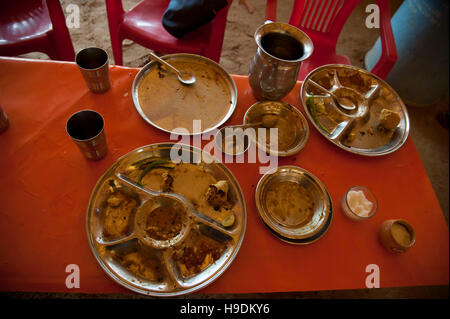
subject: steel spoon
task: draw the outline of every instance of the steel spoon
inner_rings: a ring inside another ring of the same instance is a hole
[[[338,97],[333,93],[321,86],[321,85],[310,79],[309,82],[315,87],[320,90],[321,90],[329,95],[330,95],[337,105],[337,106],[350,111],[356,109],[356,107],[354,103],[350,99],[343,97]]]
[[[177,73],[179,81],[184,84],[189,85],[193,84],[197,81],[196,80],[195,76],[189,73],[185,72],[181,72],[173,66],[167,62],[162,59],[152,52],[148,54],[154,59],[161,63],[170,68]]]

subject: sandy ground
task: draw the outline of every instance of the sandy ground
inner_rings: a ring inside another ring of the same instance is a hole
[[[250,61],[256,50],[256,46],[253,36],[256,28],[265,21],[266,0],[247,0],[256,9],[251,15],[243,5],[239,4],[239,0],[234,0],[228,14],[226,30],[220,64],[231,74],[247,74]],[[77,4],[80,9],[80,27],[70,29],[71,38],[76,52],[88,46],[96,46],[105,49],[109,54],[111,63],[114,62],[110,41],[105,2],[101,0],[60,0],[63,10],[70,4]],[[378,35],[378,30],[363,28],[362,31],[360,27],[364,22],[364,8],[370,1],[364,0],[355,10],[346,24],[339,40],[337,49],[338,53],[349,56],[353,64],[363,68],[363,58],[366,51],[371,48]],[[147,49],[126,39],[123,46],[124,66],[140,67],[148,60]],[[277,22],[288,22],[293,0],[278,0]],[[138,3],[138,0],[122,0],[124,9],[128,10]],[[33,53],[24,56],[38,58],[47,58],[45,54]],[[393,7],[394,11],[402,0],[393,1]]]
[[[448,93],[439,103],[425,108],[418,108],[408,107],[411,123],[411,136],[419,152],[428,175],[431,181],[448,223],[449,199],[449,133],[448,128],[441,127],[436,120],[436,116],[440,110],[448,110]],[[250,61],[256,50],[256,46],[253,37],[256,28],[265,21],[265,0],[248,0],[255,8],[254,14],[249,14],[244,6],[240,5],[238,0],[234,0],[228,15],[224,43],[220,63],[229,73],[247,75]],[[88,46],[96,46],[105,49],[109,54],[111,64],[113,60],[105,4],[104,0],[60,0],[63,10],[70,4],[79,4],[81,17],[80,28],[69,30],[76,52]],[[345,25],[338,42],[337,52],[350,57],[352,64],[364,68],[363,61],[364,55],[372,46],[378,36],[378,30],[362,28],[366,14],[364,10],[367,4],[375,1],[363,0],[354,11]],[[148,59],[147,49],[127,40],[123,44],[124,60],[124,66],[139,67],[143,66]],[[406,297],[434,295],[441,296],[443,291],[430,291],[419,289],[417,293],[407,290],[397,292],[390,290],[383,295],[372,294],[364,297],[402,296]],[[284,22],[288,20],[293,0],[278,0],[278,10],[277,21]],[[335,296],[344,298],[361,296],[365,291],[351,293],[314,295],[315,298]],[[139,0],[122,0],[125,10],[132,8]],[[392,0],[391,9],[392,15],[401,4],[403,0]],[[24,56],[35,58],[47,58],[44,54],[32,53]]]

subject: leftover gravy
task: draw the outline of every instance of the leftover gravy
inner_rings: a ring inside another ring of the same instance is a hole
[[[184,85],[178,79],[176,73],[159,64],[151,69],[143,78],[139,86],[138,93],[139,104],[148,119],[158,126],[169,131],[173,131],[177,128],[185,128],[191,133],[200,133],[193,128],[193,120],[201,120],[201,131],[215,126],[227,115],[231,101],[231,95],[228,82],[219,71],[202,62],[194,61],[177,61],[177,59],[168,60],[175,68],[195,75],[196,79],[195,85]]]
[[[270,215],[280,224],[290,226],[301,226],[307,224],[311,219],[314,213],[314,201],[309,193],[303,186],[296,182],[288,181],[284,181],[270,185],[268,189],[265,198],[265,205]]]
[[[262,132],[265,132],[265,140],[267,146],[271,146],[270,133],[270,128],[276,128],[278,136],[278,150],[288,150],[296,141],[302,130],[297,123],[298,119],[295,113],[283,110],[280,110],[280,114],[272,114],[268,113],[256,114],[250,114],[246,123],[263,123],[255,127],[256,138],[259,142],[259,128],[267,128]]]
[[[155,209],[149,214],[147,218],[146,231],[149,236],[154,239],[159,240],[166,240],[174,237],[178,235],[182,229],[183,223],[183,216],[184,212],[177,210],[172,207],[166,206],[162,206]]]
[[[408,229],[403,225],[400,223],[396,222],[392,224],[392,226],[391,231],[392,235],[396,242],[398,242],[401,246],[408,247],[411,243],[412,240],[411,235]]]

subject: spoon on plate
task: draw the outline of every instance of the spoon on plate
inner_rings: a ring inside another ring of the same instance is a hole
[[[226,126],[222,128],[216,133],[215,138],[217,144],[222,151],[228,154],[234,155],[238,155],[246,151],[250,145],[248,138],[243,131],[237,132],[236,141],[232,140],[227,142],[225,133],[227,128],[234,129],[239,129],[239,128],[243,130],[250,127],[255,127],[262,126],[265,128],[272,128],[277,124],[278,120],[278,114],[268,113],[263,115],[260,122],[243,124],[239,125]],[[220,135],[221,137],[221,141],[217,140]],[[236,135],[236,132],[231,133]]]
[[[163,64],[171,69],[176,72],[178,76],[178,80],[182,83],[188,85],[194,84],[196,81],[196,79],[194,75],[186,72],[182,72],[170,64],[159,57],[157,55],[150,51],[149,54],[152,58],[156,60],[160,63]]]
[[[235,128],[241,128],[243,129],[251,127],[263,126],[265,128],[271,128],[275,126],[277,124],[278,120],[278,115],[273,113],[268,113],[263,115],[261,120],[260,122],[243,124],[238,125],[226,126],[221,129],[221,131],[225,129],[230,127]]]
[[[251,127],[263,126],[265,128],[271,128],[275,126],[277,124],[278,120],[278,115],[272,113],[268,113],[263,115],[261,120],[260,122],[243,124],[237,125],[225,126],[218,131],[223,135],[221,136],[225,136],[225,129],[230,128],[236,129],[237,128],[245,129]]]
[[[331,92],[323,87],[321,85],[310,79],[309,82],[315,87],[331,96],[332,100],[333,99],[337,106],[342,108],[343,109],[351,111],[356,109],[356,106],[353,101],[348,98],[344,97],[340,97],[336,96],[333,92]]]

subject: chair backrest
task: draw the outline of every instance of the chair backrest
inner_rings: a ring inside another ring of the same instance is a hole
[[[289,23],[302,29],[323,33],[327,33],[329,37],[337,39],[343,27],[349,16],[360,0],[295,0],[290,18]]]

